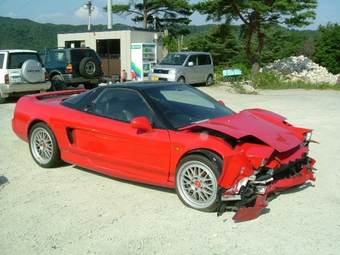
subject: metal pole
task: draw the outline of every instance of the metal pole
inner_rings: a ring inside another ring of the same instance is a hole
[[[91,19],[92,5],[91,1],[88,1],[87,5],[88,7],[88,30],[91,30]]]
[[[112,17],[112,0],[108,0],[107,3],[108,20],[108,29],[112,29],[113,20]]]

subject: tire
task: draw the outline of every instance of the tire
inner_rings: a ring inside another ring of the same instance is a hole
[[[80,61],[79,70],[80,74],[85,78],[92,78],[98,76],[100,73],[101,68],[99,64],[93,58],[89,57],[82,59],[81,63]]]
[[[51,86],[49,90],[50,91],[58,91],[65,90],[67,89],[67,85],[66,84],[62,78],[61,75],[54,75],[51,80]]]
[[[182,203],[189,207],[200,211],[211,212],[216,210],[217,206],[217,194],[218,186],[217,182],[219,174],[217,170],[215,165],[207,158],[201,155],[189,155],[180,161],[176,174],[176,192],[178,196]]]
[[[85,89],[92,89],[98,87],[98,83],[85,83],[84,86]]]
[[[32,156],[35,162],[40,166],[44,168],[52,168],[57,166],[62,163],[60,152],[55,136],[52,131],[45,123],[39,122],[32,127],[29,134],[29,148]]]
[[[212,75],[208,75],[208,76],[205,83],[206,86],[211,86],[213,83],[213,76]]]
[[[182,76],[180,76],[177,80],[177,82],[184,83],[185,83],[185,78]]]
[[[29,83],[35,83],[43,79],[44,72],[42,68],[42,64],[35,60],[31,59],[30,59],[28,60],[27,60],[22,64],[21,69],[22,76],[25,81]]]

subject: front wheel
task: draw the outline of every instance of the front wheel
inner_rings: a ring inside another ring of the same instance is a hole
[[[86,89],[90,89],[88,90],[98,87],[98,83],[84,83],[84,88]]]
[[[176,82],[185,83],[185,78],[182,76],[178,78],[177,80],[178,81]]]
[[[29,135],[29,146],[31,154],[36,163],[40,166],[44,168],[52,168],[58,166],[62,162],[60,154],[60,150],[57,143],[55,136],[50,128],[44,123],[36,123],[31,129]]]
[[[211,212],[216,210],[217,206],[217,193],[218,187],[217,180],[219,175],[217,170],[214,164],[207,158],[201,155],[189,155],[180,161],[179,165],[177,169],[176,178],[176,192],[179,198],[185,205],[189,207],[200,211]]]

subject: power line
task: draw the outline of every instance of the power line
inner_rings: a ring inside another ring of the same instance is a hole
[[[77,8],[65,14],[60,16],[54,20],[54,21],[58,20],[63,17],[70,14],[71,13],[72,13],[79,9],[80,8]]]
[[[10,16],[8,17],[13,17],[15,15],[23,9],[29,4],[34,0],[32,0],[30,1],[25,5],[22,7],[17,11]],[[2,2],[3,3],[5,0]]]
[[[2,0],[4,1],[0,2],[0,5],[6,1],[7,0]]]

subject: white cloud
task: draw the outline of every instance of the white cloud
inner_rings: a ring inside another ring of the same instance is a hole
[[[103,12],[101,7],[95,6],[93,6],[93,10],[91,12],[91,18],[94,20],[102,19],[104,16]],[[89,12],[88,10],[83,8],[84,7],[81,7],[75,11],[75,15],[80,19],[83,19],[88,17]]]
[[[46,14],[40,14],[34,18],[36,19],[34,20],[41,21],[48,21],[64,16],[65,14],[58,12],[54,13]]]
[[[16,13],[12,12],[10,12],[4,15],[6,17],[16,18],[17,17]]]

